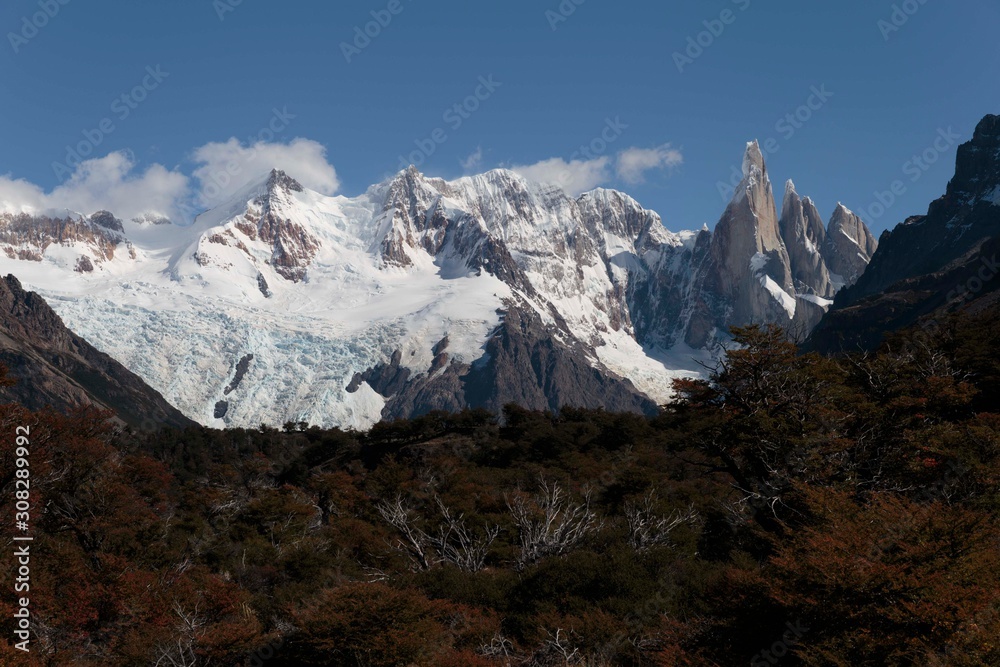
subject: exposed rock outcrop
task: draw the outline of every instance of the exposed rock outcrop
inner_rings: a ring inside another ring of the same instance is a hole
[[[288,212],[293,193],[303,192],[302,186],[283,171],[274,169],[253,193],[246,193],[247,199],[241,206],[239,217],[221,232],[215,231],[199,239],[195,257],[202,266],[211,265],[213,254],[204,250],[207,244],[223,245],[239,249],[252,264],[269,264],[280,277],[294,283],[304,280],[311,264],[321,246],[320,241],[302,224],[291,219]],[[262,274],[258,273],[258,289],[266,297],[270,291]],[[251,246],[267,255],[262,263]]]
[[[828,352],[851,351],[876,347],[887,333],[929,317],[936,318],[950,311],[993,300],[1000,285],[997,257],[1000,252],[1000,116],[988,115],[977,126],[973,138],[958,148],[955,173],[943,196],[930,204],[927,214],[910,218],[881,236],[877,249],[857,283],[838,294],[833,308],[812,334],[808,348]]]
[[[827,236],[823,221],[816,207],[810,198],[801,198],[795,190],[794,183],[790,179],[786,185],[781,217],[779,223],[781,234],[789,254],[790,266],[795,289],[798,294],[808,294],[827,299],[832,298],[836,292],[831,282],[829,265],[821,251],[825,244]]]
[[[67,214],[63,217],[51,217],[47,215],[30,215],[26,213],[0,213],[0,249],[8,258],[41,262],[46,251],[52,246],[73,246],[90,254],[88,261],[98,264],[114,259],[121,244],[127,243],[122,231],[122,223],[107,212],[100,212],[89,218]]]
[[[137,376],[66,328],[58,316],[38,294],[25,291],[15,277],[9,275],[0,282],[0,362],[8,367],[10,376],[18,381],[13,387],[0,388],[0,400],[20,403],[30,409],[41,409],[48,406],[64,412],[88,404],[111,410],[124,422],[136,427],[149,428],[159,425],[186,426],[193,424]]]
[[[834,284],[838,288],[855,284],[867,270],[868,265],[878,246],[878,242],[864,223],[858,216],[844,206],[838,203],[830,224],[822,250]]]
[[[557,411],[561,408],[569,406],[655,414],[658,406],[626,379],[594,366],[584,348],[563,343],[536,313],[512,306],[505,314],[503,323],[486,344],[484,357],[473,365],[451,363],[442,373],[432,373],[407,382],[408,376],[399,366],[400,356],[397,351],[390,363],[355,377],[355,382],[365,381],[389,399],[382,416],[392,418],[423,414],[435,409],[456,410],[467,407],[484,408],[498,413],[510,402],[529,409]]]

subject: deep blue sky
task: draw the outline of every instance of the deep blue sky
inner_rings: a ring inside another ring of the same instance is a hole
[[[609,151],[670,145],[683,153],[683,165],[647,173],[644,184],[627,185],[610,173],[605,185],[626,189],[674,230],[714,224],[725,206],[716,187],[738,165],[747,139],[775,137],[781,149],[767,160],[778,195],[789,177],[829,215],[838,199],[860,212],[897,179],[905,181],[906,194],[871,226],[878,231],[926,208],[942,191],[953,171],[954,144],[916,181],[903,171],[906,160],[932,146],[939,129],[952,127],[964,142],[984,113],[1000,113],[1000,47],[996,35],[1000,11],[995,0],[929,0],[898,30],[885,40],[877,22],[891,19],[892,1],[849,0],[833,3],[780,3],[749,0],[615,2],[586,0],[554,31],[545,11],[558,11],[559,1],[517,0],[489,3],[448,0],[401,0],[404,10],[349,64],[339,47],[389,1],[323,2],[244,0],[221,20],[213,0],[102,2],[71,0],[15,54],[8,33],[21,33],[24,17],[39,11],[38,0],[9,0],[0,7],[0,174],[26,179],[48,190],[59,183],[51,167],[86,130],[108,116],[111,100],[141,82],[146,67],[160,65],[170,76],[99,145],[98,154],[130,149],[142,169],[155,162],[191,174],[194,148],[255,134],[270,120],[273,108],[285,108],[296,117],[278,140],[306,137],[324,144],[346,195],[357,194],[397,169],[400,154],[416,150],[414,142],[442,126],[449,137],[420,168],[429,174],[455,178],[463,173],[461,161],[482,148],[481,169],[570,157],[578,147],[599,136],[607,118],[619,117],[628,126]],[[442,112],[475,91],[478,77],[491,75],[503,85],[455,131],[446,128]],[[672,57],[726,8],[736,19],[681,73]],[[776,129],[776,122],[807,101],[813,85],[834,94],[790,139]]]

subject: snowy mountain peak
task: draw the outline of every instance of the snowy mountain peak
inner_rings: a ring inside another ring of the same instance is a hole
[[[506,168],[445,182],[410,166],[355,197],[328,197],[308,189],[279,167],[260,175],[187,227],[117,220],[112,210],[58,220],[0,215],[0,264],[46,294],[71,326],[138,373],[194,419],[206,424],[250,426],[291,420],[365,428],[382,417],[406,416],[428,410],[501,405],[510,399],[552,410],[563,404],[644,406],[671,400],[671,378],[692,373],[691,355],[704,358],[733,325],[770,321],[806,328],[822,313],[829,290],[791,269],[815,261],[823,230],[813,229],[819,216],[786,185],[786,199],[798,203],[786,229],[780,226],[760,144],[749,142],[744,153],[744,179],[714,231],[669,232],[659,216],[625,193],[601,187],[574,198],[556,186],[536,183]]]
[[[790,208],[801,204],[801,200],[795,188],[794,182],[790,179],[786,181],[782,208],[782,217],[784,217]]]
[[[281,190],[287,192],[303,192],[303,187],[299,182],[288,176],[283,170],[273,169],[269,175],[265,186],[269,192],[276,190]]]
[[[752,176],[756,173],[766,174],[765,162],[757,139],[747,143],[743,159],[742,172],[745,179]]]
[[[194,249],[174,254],[169,271],[174,277],[200,276],[202,280],[210,280],[208,274],[220,274],[214,282],[225,283],[235,280],[236,274],[243,277],[242,283],[251,285],[243,291],[268,293],[266,274],[295,283],[304,280],[310,265],[322,245],[316,235],[316,217],[308,210],[309,202],[318,202],[322,196],[304,189],[301,184],[281,170],[274,169],[267,174],[247,184],[221,205],[198,216],[192,226],[183,230],[188,235],[195,235]],[[192,258],[197,266],[187,265]]]
[[[602,188],[598,188],[584,193],[579,197],[584,198],[591,198],[609,205],[624,207],[634,209],[644,209],[634,198],[627,194],[617,190]]]

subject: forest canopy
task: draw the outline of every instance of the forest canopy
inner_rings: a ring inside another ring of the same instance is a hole
[[[87,409],[66,415],[1,406],[0,511],[10,527],[15,514],[15,429],[30,424],[32,517],[31,654],[15,650],[14,568],[2,569],[0,664],[11,665],[338,665],[364,667],[403,665],[1000,665],[1000,545],[998,491],[1000,432],[997,317],[962,316],[895,336],[876,353],[830,358],[803,354],[775,326],[734,329],[735,346],[703,380],[677,381],[678,400],[651,417],[567,408],[554,415],[507,406],[502,417],[474,410],[379,424],[364,434],[301,424],[221,431],[202,428],[143,433],[118,426],[109,414]]]

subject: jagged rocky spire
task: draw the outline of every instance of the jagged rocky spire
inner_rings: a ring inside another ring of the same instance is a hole
[[[861,219],[839,202],[830,221],[825,244],[821,247],[836,288],[853,285],[865,271],[878,246],[878,242]]]
[[[826,231],[821,216],[810,198],[801,198],[795,189],[794,183],[789,179],[786,184],[781,216],[779,226],[789,254],[790,265],[796,293],[813,295],[824,298],[832,298],[835,290],[831,282],[828,268],[820,251],[826,240]]]

